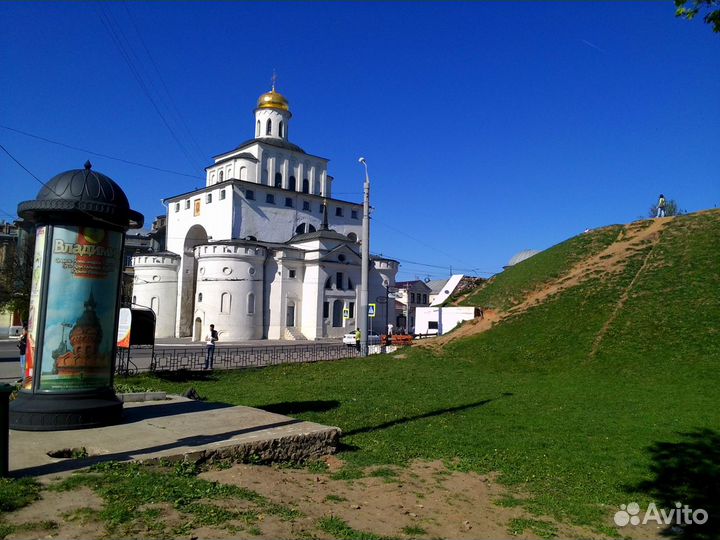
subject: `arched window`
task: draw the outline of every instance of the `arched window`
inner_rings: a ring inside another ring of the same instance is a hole
[[[279,123],[279,137],[283,138],[283,123],[281,120]]]
[[[308,232],[314,232],[316,231],[316,227],[314,225],[310,224],[308,227]]]
[[[327,289],[331,289],[332,285],[332,278],[330,277],[326,280],[324,288]]]
[[[281,188],[282,186],[282,173],[279,172],[275,174],[275,187]]]
[[[198,293],[198,302],[202,302],[203,296],[203,294],[202,293]]]
[[[305,231],[305,223],[298,225],[295,230],[295,233],[298,234],[303,234]]]
[[[349,277],[348,279],[348,288],[349,290],[353,290],[354,289],[354,285],[351,279]]]
[[[255,312],[255,294],[250,292],[247,296],[247,314],[252,316]]]
[[[218,182],[223,182],[224,178],[224,173],[221,169],[218,174]]]
[[[295,191],[296,189],[296,180],[295,176],[290,176],[289,181],[288,189],[292,191]]]
[[[262,184],[267,185],[269,181],[269,176],[268,169],[266,168],[264,168],[262,172]]]
[[[135,304],[136,304],[137,301],[136,296],[133,296],[132,299],[132,303]]]
[[[341,327],[343,320],[342,316],[343,308],[343,301],[337,298],[333,303],[333,308],[332,327]]]
[[[257,123],[256,132],[256,137],[259,137],[260,133],[261,125],[260,126],[260,122],[258,119]]]
[[[221,296],[220,312],[229,314],[231,311],[231,296],[229,292],[224,292]]]
[[[268,119],[266,125],[266,135],[271,135],[272,131],[272,124],[271,119]]]
[[[302,192],[307,194],[307,193],[311,192],[309,190],[309,180],[306,178],[304,178],[302,184]]]
[[[157,314],[159,309],[159,298],[157,297],[152,297],[151,300],[150,306],[153,311]]]
[[[239,172],[240,180],[247,181],[247,168],[245,167],[241,167]]]

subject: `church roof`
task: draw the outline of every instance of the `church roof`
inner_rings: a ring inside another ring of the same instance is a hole
[[[290,150],[306,154],[306,152],[299,146],[282,139],[272,138],[254,138],[243,142],[234,149],[214,156],[214,159],[216,159],[241,149],[256,143],[265,144],[279,148]]]
[[[309,241],[319,239],[341,240],[346,242],[355,243],[346,236],[331,229],[321,229],[316,231],[307,233],[303,233],[293,236],[287,243],[295,243]]]

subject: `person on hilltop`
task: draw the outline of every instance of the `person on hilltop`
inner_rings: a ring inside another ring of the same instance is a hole
[[[666,200],[663,194],[659,194],[659,200],[657,206],[657,213],[656,218],[665,217],[666,213],[665,211],[666,205]]]
[[[206,361],[205,364],[204,369],[213,369],[213,364],[215,348],[215,343],[219,340],[218,332],[214,328],[214,324],[210,324],[209,328],[209,332],[205,339],[206,339],[207,349]]]

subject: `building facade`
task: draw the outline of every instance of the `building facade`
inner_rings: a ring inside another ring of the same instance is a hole
[[[133,256],[134,276],[132,302],[152,308],[157,318],[156,337],[187,336],[201,340],[212,322],[221,333],[220,340],[279,339],[315,339],[340,336],[356,328],[360,280],[360,245],[362,204],[332,198],[332,176],[328,175],[328,159],[309,154],[288,140],[291,113],[287,100],[274,89],[259,97],[254,120],[254,138],[214,158],[214,163],[206,169],[206,187],[167,198],[166,251]],[[384,294],[385,287],[394,285],[399,262],[386,258],[372,257],[368,297]],[[382,330],[385,313],[377,313],[368,326],[378,332]]]

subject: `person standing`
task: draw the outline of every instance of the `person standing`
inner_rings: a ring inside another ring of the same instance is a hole
[[[27,339],[28,332],[26,326],[24,326],[23,331],[17,346],[18,346],[20,357],[20,381],[23,381],[25,376],[26,361]]]
[[[361,350],[361,331],[358,327],[355,333],[356,349],[359,353]]]
[[[657,213],[656,217],[658,218],[667,216],[665,210],[666,206],[666,200],[663,194],[660,194],[658,203],[657,208]]]
[[[389,323],[388,326],[387,333],[390,337],[391,336],[393,335],[393,331],[394,327],[392,323]]]
[[[214,328],[214,324],[210,324],[209,328],[209,332],[206,337],[207,351],[205,364],[204,369],[213,369],[213,364],[215,348],[215,344],[218,340],[218,332]]]

